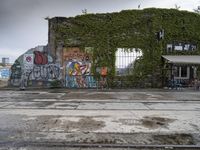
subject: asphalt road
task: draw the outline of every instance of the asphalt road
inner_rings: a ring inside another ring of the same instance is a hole
[[[121,144],[144,145],[200,145],[200,92],[191,90],[172,91],[164,90],[139,90],[117,91],[110,90],[108,91],[84,90],[64,90],[30,90],[24,91],[4,90],[0,91],[0,149],[17,149],[20,147],[24,149],[45,149],[49,148],[62,149],[68,144]],[[79,148],[70,148],[74,150]]]

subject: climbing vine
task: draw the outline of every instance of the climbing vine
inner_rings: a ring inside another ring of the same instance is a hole
[[[200,54],[199,44],[200,46],[200,15],[190,12],[173,9],[162,9],[148,8],[150,9],[138,10],[127,10],[116,13],[94,14],[86,14],[64,19],[54,18],[50,19],[51,22],[55,22],[51,28],[56,34],[55,42],[57,46],[61,42],[66,47],[78,46],[82,48],[87,47],[93,47],[93,61],[94,62],[93,68],[106,65],[110,68],[109,77],[113,78],[115,75],[115,53],[118,48],[138,48],[142,50],[143,55],[134,65],[133,75],[128,79],[135,80],[144,80],[151,76],[160,78],[161,74],[158,73],[162,70],[161,55],[166,54],[166,45],[175,42],[180,42],[193,43],[197,45],[197,50],[189,52],[182,51],[178,52],[173,52],[173,54]],[[155,33],[162,29],[164,29],[165,33],[164,39],[158,40]]]

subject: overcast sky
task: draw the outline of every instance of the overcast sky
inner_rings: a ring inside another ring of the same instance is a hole
[[[87,9],[88,13],[101,13],[125,10],[126,9],[137,9],[138,5],[142,5],[140,9],[151,7],[162,8],[175,8],[175,3],[182,8],[179,9],[191,11],[199,5],[200,5],[200,0],[0,0],[0,63],[2,57],[9,57],[11,62],[14,62],[15,59],[29,49],[35,47],[39,45],[46,45],[48,37],[48,26],[47,21],[43,19],[48,16],[50,17],[59,16],[66,16],[64,17],[75,16],[81,14],[83,9]]]

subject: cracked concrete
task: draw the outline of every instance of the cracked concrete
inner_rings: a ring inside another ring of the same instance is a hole
[[[192,91],[177,91],[173,92],[167,91],[139,91],[120,92],[116,91],[102,92],[88,90],[76,91],[63,90],[58,93],[51,91],[5,91],[0,91],[0,138],[1,142],[13,141],[24,142],[33,141],[37,142],[42,141],[58,142],[93,143],[122,143],[145,144],[200,144],[200,112],[200,93]],[[92,98],[96,95],[99,96],[94,99]]]

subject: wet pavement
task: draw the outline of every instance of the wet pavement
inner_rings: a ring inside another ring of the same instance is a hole
[[[47,90],[29,90],[24,91],[12,90],[0,90],[0,148],[9,149],[17,148],[21,147],[25,149],[32,149],[37,148],[29,143],[43,143],[42,148],[48,147],[45,143],[53,142],[60,143],[91,143],[114,144],[162,144],[189,145],[200,145],[200,92],[192,90],[139,90],[110,90],[104,91],[98,90],[69,90],[65,89]]]

